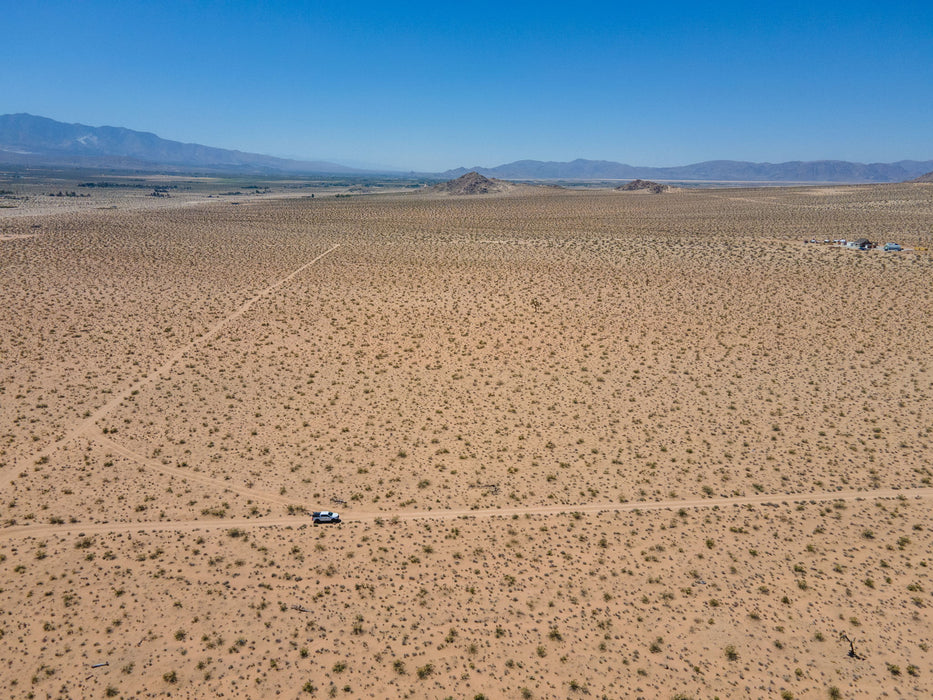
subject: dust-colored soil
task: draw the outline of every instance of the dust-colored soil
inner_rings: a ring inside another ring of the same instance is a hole
[[[615,193],[535,190],[483,197],[399,196],[250,200],[253,206],[171,201],[149,207],[35,212],[4,217],[0,254],[0,695],[12,697],[599,697],[928,697],[933,694],[931,547],[933,279],[933,189],[909,185],[681,192],[677,197],[622,197]],[[856,253],[801,241],[860,237],[900,241],[912,251]],[[339,509],[344,525],[311,527],[309,512]]]

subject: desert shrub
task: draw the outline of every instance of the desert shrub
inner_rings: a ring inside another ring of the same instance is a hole
[[[416,670],[416,674],[419,679],[425,679],[433,673],[434,669],[433,664],[429,663],[420,667]]]

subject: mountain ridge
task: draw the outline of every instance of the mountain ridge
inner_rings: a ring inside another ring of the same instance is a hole
[[[118,169],[137,169],[200,170],[230,172],[352,174],[368,172],[324,161],[300,161],[164,139],[152,133],[111,126],[94,127],[81,124],[70,124],[24,113],[0,115],[0,163],[20,165],[63,165],[75,167],[100,167]]]
[[[439,177],[452,178],[473,170],[487,177],[506,179],[610,179],[629,180],[633,179],[755,182],[839,182],[870,183],[903,182],[933,169],[933,161],[921,161],[905,160],[892,163],[875,163],[867,164],[833,160],[803,161],[791,161],[783,163],[756,163],[747,161],[717,160],[671,167],[634,166],[612,161],[578,159],[568,162],[521,160],[489,168],[478,166],[470,168],[459,168],[440,173]]]
[[[359,169],[324,161],[303,161],[164,139],[152,133],[111,126],[96,127],[60,122],[44,117],[19,113],[0,115],[0,164],[23,166],[59,166],[127,170],[267,174],[318,174],[341,175],[391,173],[386,171]],[[933,170],[933,161],[903,160],[891,163],[858,163],[837,160],[793,161],[781,163],[760,163],[730,160],[715,160],[673,167],[636,166],[607,160],[591,160],[579,158],[569,162],[521,160],[492,167],[457,168],[440,173],[409,173],[441,180],[455,179],[470,172],[500,180],[629,180],[799,183],[803,182],[880,183],[909,181]]]

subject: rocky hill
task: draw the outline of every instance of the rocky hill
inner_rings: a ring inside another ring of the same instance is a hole
[[[655,194],[660,194],[671,190],[670,186],[647,180],[637,179],[614,188],[619,191],[636,192],[649,192]]]
[[[933,183],[933,170],[910,181],[912,182],[923,183]]]
[[[488,178],[474,171],[465,174],[455,179],[433,186],[432,191],[456,195],[470,195],[499,193],[511,190],[515,186],[501,180]]]

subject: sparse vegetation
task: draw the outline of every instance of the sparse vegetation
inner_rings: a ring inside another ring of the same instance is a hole
[[[932,693],[922,654],[930,621],[931,515],[916,491],[931,475],[929,282],[933,260],[923,252],[875,257],[797,243],[812,230],[832,239],[869,227],[905,230],[933,225],[928,190],[895,186],[691,191],[638,200],[616,193],[549,190],[492,199],[362,196],[180,207],[189,196],[182,186],[141,214],[126,209],[3,219],[5,230],[37,238],[0,241],[5,307],[0,313],[0,478],[4,482],[0,555],[0,655],[6,665],[0,689],[7,695],[73,695],[98,658],[120,667],[98,675],[98,694],[218,695],[376,697],[485,693],[496,697],[670,697],[792,694],[799,697]],[[872,637],[867,664],[847,663],[840,630]],[[310,510],[341,510],[343,526],[311,528]],[[94,188],[91,199],[54,198],[56,206],[101,202],[114,188]],[[225,183],[222,192],[249,192],[245,185]]]

